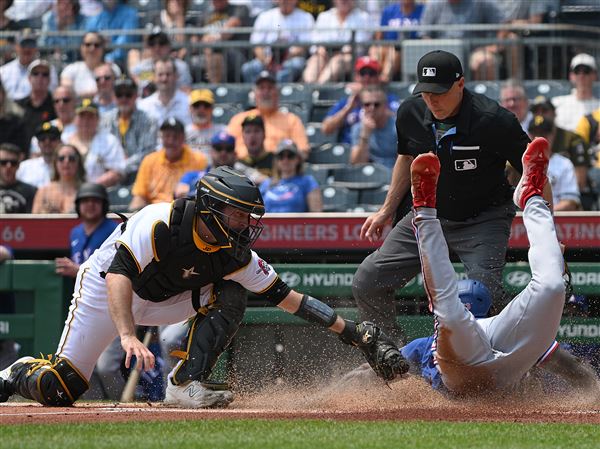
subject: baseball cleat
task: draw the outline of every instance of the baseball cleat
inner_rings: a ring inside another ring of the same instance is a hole
[[[436,197],[437,183],[440,172],[440,162],[437,156],[432,153],[425,153],[418,156],[414,159],[411,165],[411,189],[413,200],[413,207],[417,208],[421,207],[436,208]]]
[[[547,172],[550,151],[548,142],[545,138],[537,137],[529,144],[522,157],[523,173],[514,193],[513,198],[514,203],[523,211],[528,199],[537,195],[542,196],[544,187],[547,180]]]
[[[167,385],[164,404],[171,407],[190,408],[218,408],[225,407],[233,401],[234,397],[232,392],[228,390],[215,390],[210,388],[210,384],[197,381],[192,381],[182,385],[173,385],[169,378]]]
[[[5,402],[13,395],[13,391],[9,384],[9,379],[13,369],[19,367],[24,363],[34,359],[33,357],[27,356],[19,359],[0,372],[0,403]]]

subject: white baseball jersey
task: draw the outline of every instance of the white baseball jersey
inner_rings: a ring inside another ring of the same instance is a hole
[[[57,357],[67,358],[88,380],[91,375],[96,361],[104,349],[118,334],[109,313],[106,282],[100,274],[107,272],[120,245],[126,245],[135,259],[141,272],[154,258],[153,239],[153,225],[160,220],[169,224],[171,203],[159,203],[145,207],[128,220],[124,233],[119,225],[99,249],[85,262],[81,265],[77,277],[72,301],[61,338],[56,353]],[[135,323],[139,325],[155,326],[178,323],[195,315],[196,311],[192,305],[191,291],[185,291],[160,302],[145,301],[133,292],[132,309]],[[249,263],[236,271],[228,274],[222,279],[236,281],[248,290],[259,294],[275,283],[278,274],[252,250]],[[210,283],[201,288],[200,305],[207,306],[211,298],[213,284]],[[194,275],[199,268],[192,266],[187,271],[182,269],[182,277]]]

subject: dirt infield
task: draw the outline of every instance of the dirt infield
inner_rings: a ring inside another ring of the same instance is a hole
[[[451,400],[432,390],[419,379],[408,378],[387,386],[381,382],[359,383],[341,382],[302,391],[279,388],[271,388],[260,393],[238,393],[236,399],[227,409],[215,410],[189,410],[168,408],[158,404],[143,404],[78,403],[72,408],[51,408],[24,402],[11,402],[0,405],[0,425],[17,424],[108,422],[198,420],[239,418],[266,419],[316,419],[365,421],[378,420],[478,421],[483,422],[528,422],[587,423],[600,424],[600,402],[597,391],[582,395],[548,393],[532,388],[503,397],[493,397],[465,400]]]

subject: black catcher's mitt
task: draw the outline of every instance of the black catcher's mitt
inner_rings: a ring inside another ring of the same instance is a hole
[[[356,346],[362,351],[367,361],[378,376],[388,381],[393,379],[398,375],[405,374],[409,369],[409,365],[402,355],[394,342],[378,327],[374,323],[365,321],[358,324],[352,321],[345,320],[346,324],[345,328],[340,337],[344,343]]]

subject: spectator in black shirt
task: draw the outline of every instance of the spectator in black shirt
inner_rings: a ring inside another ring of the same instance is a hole
[[[25,128],[27,145],[29,146],[36,129],[43,123],[50,121],[56,118],[56,113],[54,107],[52,96],[49,89],[50,83],[50,65],[47,61],[40,59],[35,59],[28,67],[28,77],[31,84],[31,94],[16,102],[24,109],[24,115],[23,119]],[[25,153],[29,154],[29,147]]]
[[[397,113],[398,157],[393,170],[392,182],[384,204],[378,212],[368,218],[361,229],[361,237],[372,241],[378,239],[407,195],[410,185],[410,163],[419,153],[432,152],[437,154],[442,163],[437,192],[437,214],[441,222],[449,246],[464,263],[468,278],[482,282],[489,288],[498,308],[509,300],[503,290],[501,278],[512,220],[516,212],[511,199],[511,189],[504,172],[507,160],[521,173],[522,169],[521,158],[529,139],[514,115],[489,98],[466,90],[461,63],[455,55],[442,51],[433,51],[422,57],[417,66],[418,83],[411,97],[403,102]],[[402,338],[401,330],[396,328],[394,292],[420,272],[419,252],[411,223],[412,214],[405,215],[400,213],[398,218],[402,217],[387,236],[381,247],[363,261],[354,277],[353,291],[362,319],[369,319],[381,325],[398,339]]]
[[[11,213],[30,213],[32,208],[33,200],[37,189],[33,186],[22,182],[16,179],[16,174],[21,158],[21,150],[15,145],[11,143],[0,143],[0,215]]]

